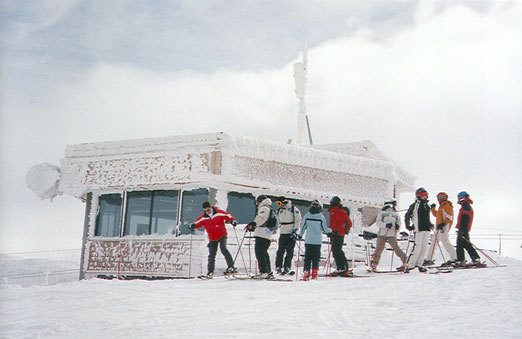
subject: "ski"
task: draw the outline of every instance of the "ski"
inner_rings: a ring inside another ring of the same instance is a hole
[[[447,273],[451,273],[454,271],[451,269],[445,269],[447,270],[442,270],[430,271],[427,273],[432,274],[436,274]]]
[[[319,274],[318,277],[335,278],[337,277],[342,278],[366,278],[371,276],[359,275],[352,274],[350,275],[339,275],[323,274]]]
[[[278,277],[268,278],[256,278],[252,276],[244,276],[233,275],[229,276],[225,276],[225,278],[228,280],[248,280],[267,281],[288,281],[286,282],[294,281],[293,279],[277,278]]]
[[[401,271],[393,270],[389,270],[385,271],[377,270],[367,269],[367,272],[372,273],[382,273],[387,274],[400,273],[404,273]]]

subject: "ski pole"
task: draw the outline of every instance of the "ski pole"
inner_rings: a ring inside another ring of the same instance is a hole
[[[331,248],[331,244],[329,241],[328,246],[328,253],[327,260],[325,264],[324,270],[323,270],[326,274],[330,273],[328,271],[328,268],[330,260],[331,250],[332,252]]]
[[[249,273],[247,269],[245,260],[242,251],[241,253],[241,249],[244,239],[246,235],[246,231],[245,230],[245,234],[242,239],[241,244],[238,248],[238,252],[242,255],[241,256],[244,266],[246,275],[247,274]],[[239,242],[239,238],[235,227],[233,227],[234,231],[234,232],[236,236],[237,241]],[[234,259],[234,263],[235,265],[235,261]],[[237,258],[237,253],[236,256]]]
[[[298,280],[299,264],[301,248],[300,243],[300,239],[297,239],[298,249],[298,251],[296,263],[296,281]]]
[[[469,240],[465,237],[463,235],[463,237],[471,246],[477,250],[493,263],[494,265],[499,266],[501,266],[487,254],[481,249],[476,246]]]
[[[392,241],[392,255],[390,267],[390,271],[394,270],[393,269],[393,264],[395,252],[395,245],[393,244],[396,244],[396,240],[397,228],[394,233],[394,241]]]
[[[408,242],[407,246],[406,251],[405,253],[407,254],[410,246],[411,231],[409,231],[408,238]],[[411,258],[412,253],[410,253],[407,257],[406,263],[405,263],[406,265],[409,261],[410,256]],[[415,239],[414,240],[415,242]]]
[[[244,240],[246,236],[247,231],[246,229],[243,237],[238,248],[238,250],[235,255],[233,262],[235,264],[237,258],[241,248]],[[236,236],[238,239],[237,235],[237,231],[236,234]],[[235,232],[235,227],[234,230]]]
[[[434,245],[430,254],[429,259],[429,260],[433,260],[434,252],[435,252],[435,248],[438,244],[438,235],[439,231],[437,228],[435,231],[434,241]]]
[[[190,243],[189,260],[189,278],[191,278],[191,269],[192,253],[193,235],[193,230],[191,230],[190,235]]]
[[[442,249],[439,243],[436,244],[436,245],[439,249],[440,250],[443,261],[444,262],[446,262],[445,257],[443,253]]]

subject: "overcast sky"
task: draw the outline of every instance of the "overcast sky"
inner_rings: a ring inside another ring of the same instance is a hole
[[[434,198],[437,192],[446,191],[455,202],[458,191],[467,190],[475,201],[475,232],[522,233],[519,212],[522,202],[521,166],[522,124],[522,1],[224,1],[87,1],[75,0],[31,1],[3,0],[0,7],[1,50],[0,187],[0,252],[17,252],[35,249],[80,248],[85,204],[69,196],[59,196],[52,202],[39,200],[27,187],[24,178],[29,167],[46,161],[58,165],[67,144],[190,134],[221,131],[234,135],[248,136],[283,142],[296,136],[297,113],[292,64],[297,61],[305,39],[309,48],[307,107],[315,144],[371,140],[401,166],[418,177],[417,186],[424,186]],[[406,195],[400,203],[405,209],[414,195]]]

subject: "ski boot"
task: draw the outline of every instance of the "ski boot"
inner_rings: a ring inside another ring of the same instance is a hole
[[[472,267],[481,268],[486,267],[488,266],[484,263],[479,260],[481,259],[474,259],[472,263],[469,265]]]
[[[369,269],[367,270],[370,272],[376,272],[377,270],[377,265],[373,264],[371,264]],[[398,271],[401,268],[397,268]]]
[[[312,270],[312,274],[311,279],[313,279],[317,280],[318,276],[318,270],[317,268],[313,268]]]
[[[419,272],[423,273],[427,272],[427,269],[426,268],[422,266],[418,266],[418,268]]]
[[[273,273],[274,272],[269,272],[265,275],[264,279],[271,280],[275,279],[275,277]]]
[[[198,276],[198,278],[203,280],[206,279],[212,279],[213,277],[213,272],[209,272],[205,275],[202,275]]]
[[[406,268],[408,267],[404,264],[401,266],[396,268],[396,269],[398,272],[402,272],[409,273],[405,271],[408,269]]]
[[[310,271],[304,271],[303,277],[303,281],[308,281],[310,278]]]
[[[238,272],[236,267],[232,266],[228,267],[224,272],[224,275],[232,275],[237,273]]]
[[[289,273],[289,269],[288,268],[284,268],[284,270],[279,274],[283,275],[287,275]]]
[[[430,260],[426,259],[423,263],[422,266],[430,266],[434,265],[434,260]]]
[[[441,267],[451,267],[455,266],[456,261],[455,260],[451,260],[451,259],[446,262],[442,264],[441,263]]]
[[[280,267],[276,268],[276,273],[279,274],[285,274],[282,270],[282,269],[283,268]]]
[[[353,276],[353,272],[350,270],[344,270],[346,271],[339,272],[338,276],[343,277],[348,277]]]

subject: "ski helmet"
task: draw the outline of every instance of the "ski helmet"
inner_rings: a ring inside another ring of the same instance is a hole
[[[468,197],[469,199],[469,195],[466,191],[462,191],[458,193],[457,197],[459,202],[466,200]]]
[[[341,204],[341,200],[338,196],[334,196],[330,201],[330,205],[333,206],[340,206]]]
[[[421,187],[417,189],[415,193],[417,198],[426,199],[427,199],[428,195],[427,191],[422,187]]]
[[[281,196],[276,199],[276,203],[279,205],[283,205],[288,203],[288,200],[283,196]]]
[[[437,194],[437,198],[439,202],[448,200],[448,194],[444,192],[440,192]]]
[[[256,200],[256,201],[260,203],[266,199],[267,199],[267,196],[265,195],[259,195]]]

